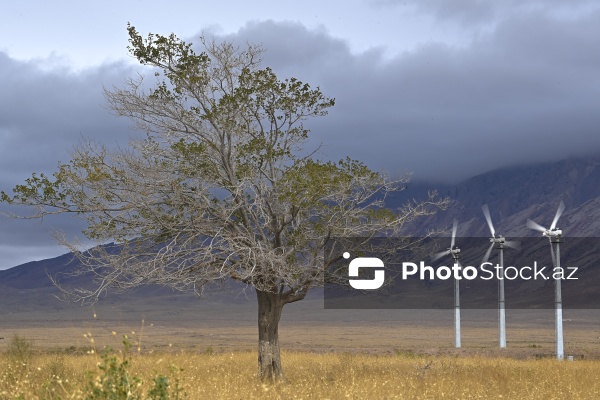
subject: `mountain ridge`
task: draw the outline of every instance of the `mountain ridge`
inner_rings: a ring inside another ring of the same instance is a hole
[[[600,237],[600,156],[596,157],[571,158],[553,163],[515,166],[492,171],[473,177],[451,187],[438,186],[440,195],[450,197],[450,204],[447,210],[414,221],[405,227],[405,232],[415,235],[423,235],[430,229],[449,229],[455,217],[459,222],[458,236],[487,237],[489,233],[481,208],[482,204],[488,204],[497,231],[508,238],[536,236],[540,234],[525,227],[528,217],[544,226],[549,226],[560,201],[564,201],[566,208],[559,225],[567,237]],[[30,262],[0,271],[0,303],[5,304],[15,304],[15,297],[22,298],[21,308],[26,308],[29,303],[43,307],[46,299],[58,292],[47,275],[61,277],[61,282],[71,286],[83,286],[91,284],[89,275],[68,276],[80,265],[70,252],[50,259]],[[429,187],[434,189],[437,185],[415,183],[389,199],[390,206],[398,207],[410,200],[424,197]],[[175,294],[169,289],[152,286],[145,286],[132,293],[116,296],[135,296],[143,298],[176,298]]]
[[[528,166],[523,165],[503,168],[472,177],[452,187],[443,187],[439,191],[440,196],[451,198],[448,210],[424,217],[406,226],[405,232],[413,234],[425,234],[428,229],[436,228],[449,229],[455,217],[459,223],[458,236],[488,236],[489,232],[481,208],[483,204],[488,204],[496,230],[505,235],[529,237],[538,234],[525,227],[527,219],[531,219],[543,225],[549,225],[561,200],[565,203],[566,209],[560,223],[566,235],[583,237],[592,236],[600,236],[600,214],[595,210],[600,203],[600,157],[571,158],[552,163],[537,164]],[[423,198],[422,185],[417,184],[414,197],[418,200]],[[410,186],[407,192],[398,197],[404,201],[411,198]]]

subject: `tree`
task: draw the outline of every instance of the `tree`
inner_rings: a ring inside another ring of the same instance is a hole
[[[52,176],[34,174],[22,185],[15,186],[13,195],[2,194],[2,201],[35,207],[34,218],[57,213],[76,213],[87,218],[86,237],[102,242],[115,241],[118,251],[98,246],[83,252],[68,243],[87,271],[93,272],[98,284],[94,290],[77,289],[66,293],[76,300],[94,300],[109,288],[125,289],[148,283],[167,285],[177,289],[201,291],[205,285],[233,279],[251,286],[257,295],[259,341],[258,356],[259,376],[270,380],[283,378],[278,337],[278,325],[284,305],[304,299],[309,288],[322,285],[327,278],[325,267],[341,259],[342,254],[324,254],[324,245],[335,236],[394,234],[406,222],[446,204],[432,196],[428,201],[394,210],[384,207],[387,194],[403,188],[406,178],[392,180],[349,158],[338,162],[322,161],[305,149],[309,131],[303,124],[306,118],[324,116],[335,101],[295,78],[280,80],[270,68],[260,68],[262,48],[251,44],[241,49],[228,42],[218,42],[200,37],[205,50],[200,53],[175,36],[148,35],[145,39],[129,24],[129,51],[143,65],[154,67],[157,83],[149,89],[141,76],[104,93],[110,108],[118,115],[130,117],[145,136],[131,140],[129,149],[111,149],[89,141],[73,149],[71,162],[60,165]]]

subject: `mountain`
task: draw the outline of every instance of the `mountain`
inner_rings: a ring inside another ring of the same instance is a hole
[[[455,217],[459,222],[458,236],[469,237],[487,237],[489,233],[481,209],[482,204],[488,203],[496,231],[508,237],[539,237],[539,233],[526,228],[526,221],[529,217],[544,226],[549,226],[560,201],[564,201],[566,208],[559,224],[566,237],[600,237],[600,157],[572,158],[552,163],[516,166],[492,171],[469,179],[455,186],[410,183],[406,190],[397,193],[389,201],[390,206],[399,206],[413,199],[423,199],[429,189],[438,189],[440,195],[450,197],[450,204],[448,209],[431,216],[424,217],[406,226],[406,232],[416,236],[432,229],[448,229]],[[0,271],[0,312],[16,312],[29,308],[34,304],[42,310],[51,307],[64,307],[51,296],[58,293],[47,276],[58,276],[63,284],[76,287],[90,285],[90,275],[68,276],[80,264],[70,253],[55,258],[23,264],[7,270]],[[108,296],[111,302],[119,303],[125,299],[137,299],[144,304],[189,301],[190,296],[182,296],[164,288],[153,286],[142,287],[130,294]],[[215,298],[219,301],[237,301],[239,297],[221,293]]]
[[[549,226],[561,200],[565,203],[566,209],[559,224],[566,236],[577,237],[600,236],[600,172],[600,155],[599,157],[571,158],[558,162],[524,166],[516,166],[492,171],[469,179],[453,187],[442,187],[438,189],[440,195],[450,197],[450,204],[447,210],[419,219],[405,228],[405,232],[413,234],[422,234],[431,229],[449,229],[455,217],[459,222],[458,236],[488,236],[489,232],[481,208],[482,204],[488,204],[496,231],[511,237],[534,236],[539,234],[525,227],[528,217],[544,226]],[[411,198],[424,199],[424,184],[415,184],[414,189],[410,186],[391,201],[396,205],[400,205]]]
[[[0,315],[6,314],[35,313],[35,315],[44,315],[44,313],[60,311],[70,315],[74,312],[80,313],[80,305],[66,302],[59,299],[60,291],[52,282],[50,277],[55,278],[64,288],[94,288],[93,278],[90,273],[72,274],[82,266],[79,261],[71,252],[57,257],[23,264],[6,270],[0,270]],[[169,288],[156,285],[143,285],[131,290],[119,293],[112,291],[103,296],[100,302],[103,307],[118,308],[120,313],[143,309],[150,311],[155,310],[179,310],[197,303],[198,295],[191,293],[183,293],[175,291]],[[244,300],[240,297],[238,288],[229,287],[214,287],[205,292],[210,295],[211,303],[220,303],[237,304]],[[114,251],[114,244],[109,244],[109,251]],[[233,290],[237,291],[232,295]]]
[[[23,290],[40,290],[54,287],[48,275],[55,276],[71,272],[80,265],[76,258],[70,252],[54,258],[38,261],[29,262],[6,270],[0,270],[0,286]],[[73,281],[72,283],[81,283]]]

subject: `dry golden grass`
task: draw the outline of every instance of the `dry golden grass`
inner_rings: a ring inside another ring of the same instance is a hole
[[[373,355],[342,353],[324,354],[293,352],[283,352],[283,359],[287,382],[274,385],[261,384],[256,378],[256,354],[252,352],[205,354],[180,352],[174,353],[133,354],[130,373],[142,377],[143,387],[139,389],[146,393],[156,375],[162,374],[179,379],[189,399],[443,399],[479,399],[495,398],[518,399],[600,399],[599,361],[559,362],[555,360],[519,360],[503,358],[391,355]],[[58,354],[36,354],[27,365],[17,365],[5,355],[0,356],[0,399],[8,399],[81,398],[87,370],[97,372],[96,364],[99,360],[97,354],[70,355]],[[183,370],[172,369],[173,365]]]
[[[0,341],[0,399],[83,399],[87,370],[98,376],[97,364],[101,360],[87,331],[92,332],[99,349],[106,344],[120,350],[123,331],[142,340],[139,354],[134,344],[130,372],[143,379],[139,393],[147,393],[155,377],[160,374],[179,379],[189,399],[455,399],[600,399],[600,344],[598,314],[587,311],[569,313],[565,331],[567,354],[586,357],[572,362],[559,362],[549,357],[554,353],[553,310],[511,313],[508,349],[497,349],[497,329],[494,310],[465,312],[462,350],[452,348],[452,313],[444,311],[427,313],[408,310],[394,310],[382,312],[336,312],[334,316],[311,309],[294,315],[300,322],[284,321],[280,330],[286,383],[265,386],[256,379],[256,331],[254,315],[244,310],[239,320],[226,315],[201,318],[192,314],[162,321],[154,317],[143,325],[137,315],[118,321],[94,318],[48,321],[38,316],[26,318],[21,314],[0,321],[0,331],[5,339]],[[20,363],[8,354],[13,334],[28,338],[34,346],[32,357]]]

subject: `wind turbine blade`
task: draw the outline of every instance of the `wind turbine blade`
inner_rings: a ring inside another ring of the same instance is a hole
[[[441,251],[443,252],[439,252],[433,255],[432,260],[432,261],[436,261],[442,257],[450,253],[447,251]]]
[[[527,221],[527,227],[531,229],[536,230],[541,232],[545,232],[547,230],[544,227],[529,219]]]
[[[457,219],[454,219],[453,221],[452,236],[451,243],[451,247],[449,248],[453,249],[455,244],[455,240],[457,231],[457,227],[458,223]]]
[[[521,248],[521,242],[519,241],[505,241],[504,245],[505,244],[508,247],[518,250],[522,249]]]
[[[489,210],[489,208],[487,204],[486,204],[482,206],[482,208],[483,212],[490,230],[492,237],[495,237],[495,230],[492,222],[491,217]]]
[[[561,201],[558,208],[550,229],[552,230],[556,228],[557,223],[565,208],[563,201]]]
[[[482,260],[482,263],[484,263],[488,261],[491,254],[491,252],[495,244],[495,243],[492,242],[489,247],[485,255]]]

